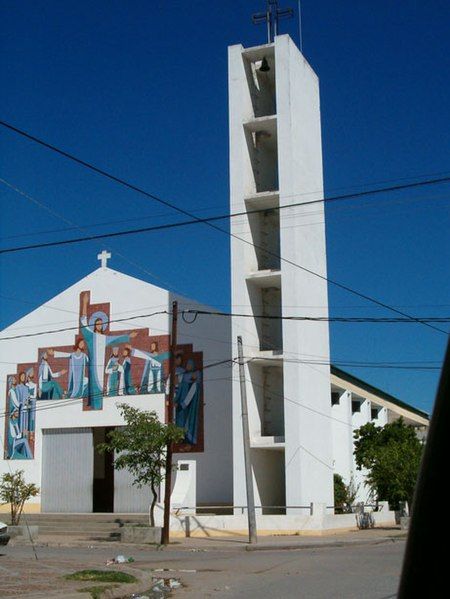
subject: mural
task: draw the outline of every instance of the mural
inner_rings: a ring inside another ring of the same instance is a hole
[[[170,335],[151,335],[148,328],[110,332],[110,303],[90,304],[90,291],[80,293],[79,315],[79,331],[76,335],[72,346],[37,348],[37,363],[18,364],[16,373],[8,375],[7,380],[5,455],[6,459],[30,459],[34,457],[36,419],[40,409],[47,405],[39,402],[58,400],[81,399],[83,411],[101,411],[105,401],[112,397],[136,395],[169,394]],[[174,450],[178,452],[193,451],[203,451],[203,353],[194,351],[191,344],[178,346],[175,358],[176,365],[173,421],[185,430],[185,440]]]

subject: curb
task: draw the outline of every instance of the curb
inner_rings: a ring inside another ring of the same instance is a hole
[[[252,545],[247,545],[245,548],[246,551],[267,551],[290,550],[316,549],[351,546],[378,545],[391,542],[404,541],[407,535],[393,537],[386,537],[381,539],[371,540],[339,541],[333,541],[322,543],[289,544],[283,545],[258,544]]]

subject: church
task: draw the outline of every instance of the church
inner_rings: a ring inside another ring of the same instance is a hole
[[[250,459],[257,514],[266,529],[301,529],[301,521],[273,520],[273,515],[285,518],[312,515],[313,505],[322,507],[323,513],[333,514],[333,473],[339,474],[358,489],[358,501],[370,501],[363,473],[356,470],[353,454],[353,430],[370,421],[381,426],[400,417],[425,435],[428,424],[428,415],[330,364],[326,254],[319,84],[317,76],[289,36],[280,34],[270,43],[248,49],[236,44],[229,51],[230,211],[244,214],[231,220],[231,318],[200,313],[195,320],[179,319],[176,361],[177,393],[173,418],[185,431],[185,439],[174,449],[177,467],[171,505],[194,511],[201,507],[217,518],[197,525],[207,529],[241,530],[246,524],[241,518],[247,505],[241,404],[236,339],[242,336],[250,441]],[[148,510],[148,489],[135,490],[127,471],[114,471],[112,458],[96,452],[108,431],[123,424],[118,407],[122,403],[157,412],[162,421],[167,419],[166,406],[172,302],[176,300],[182,310],[214,310],[154,285],[113,270],[108,264],[109,254],[99,254],[100,267],[0,333],[2,354],[0,392],[4,407],[4,451],[0,473],[23,468],[27,480],[38,484],[42,494],[26,507],[29,511],[142,513]],[[313,321],[291,319],[299,313],[299,306],[307,306]]]
[[[170,332],[172,303],[177,300],[180,312],[189,309],[205,310],[207,307],[109,268],[104,252],[98,256],[103,264],[90,274],[1,332],[2,365],[2,395],[5,399],[4,456],[1,463],[1,473],[23,468],[26,480],[36,482],[42,491],[34,508],[45,512],[144,512],[148,510],[148,490],[132,488],[128,471],[114,471],[111,458],[95,451],[109,430],[124,423],[117,406],[124,402],[138,408],[156,411],[162,421],[166,419],[165,402],[168,388]],[[192,325],[187,319],[179,318],[177,353],[175,359],[178,394],[173,420],[187,432],[185,438],[176,449],[174,460],[186,458],[189,463],[194,462],[197,470],[196,494],[199,502],[210,505],[232,501],[230,336],[229,320],[215,318],[213,327],[208,316],[199,315]]]

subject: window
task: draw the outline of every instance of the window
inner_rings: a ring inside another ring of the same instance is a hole
[[[331,394],[331,404],[332,406],[341,404],[340,403],[340,393],[336,391],[332,391]]]
[[[361,411],[361,402],[359,401],[353,400],[352,403],[352,414]]]

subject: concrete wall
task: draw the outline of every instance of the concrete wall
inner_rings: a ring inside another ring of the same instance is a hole
[[[256,515],[258,536],[271,535],[278,531],[287,534],[323,534],[327,532],[335,532],[358,529],[356,514],[330,515],[315,515],[305,514],[292,516]],[[171,530],[174,536],[212,537],[217,536],[230,536],[231,534],[248,538],[248,520],[245,514],[230,516],[208,516],[180,515],[171,519]],[[374,526],[393,526],[395,522],[395,512],[390,511],[372,512]]]
[[[232,462],[232,398],[231,387],[232,383],[231,346],[231,322],[229,317],[199,315],[193,324],[188,323],[193,317],[180,318],[178,324],[178,343],[192,343],[195,348],[203,351],[204,369],[203,373],[204,397],[205,444],[203,453],[175,454],[175,459],[195,459],[197,472],[197,500],[199,504],[210,505],[231,504],[233,500],[232,493],[233,485]],[[179,310],[188,309],[211,310],[211,308],[178,296],[172,296],[179,301]],[[226,362],[221,364],[214,365],[218,362]]]
[[[317,77],[288,35],[276,38],[275,52],[277,61],[276,84],[277,88],[280,206],[322,198],[323,194],[319,84]],[[329,505],[333,504],[330,405],[330,375],[328,365],[297,364],[286,361],[284,367],[286,442],[286,496],[288,505],[307,505],[314,500]],[[280,216],[281,236],[281,256],[324,277],[326,273],[325,223],[322,204],[281,210]],[[281,263],[282,278],[283,316],[299,314],[299,306],[307,306],[309,316],[328,316],[327,281],[285,262]],[[314,355],[327,363],[329,359],[329,339],[327,323],[283,322],[283,344],[285,357],[309,358]]]
[[[332,419],[331,423],[332,425],[333,462],[334,472],[341,475],[348,486],[353,478],[354,465],[353,462],[353,434],[351,404],[351,393],[345,390],[339,389],[333,389],[339,396],[339,403],[332,405],[331,411]]]

